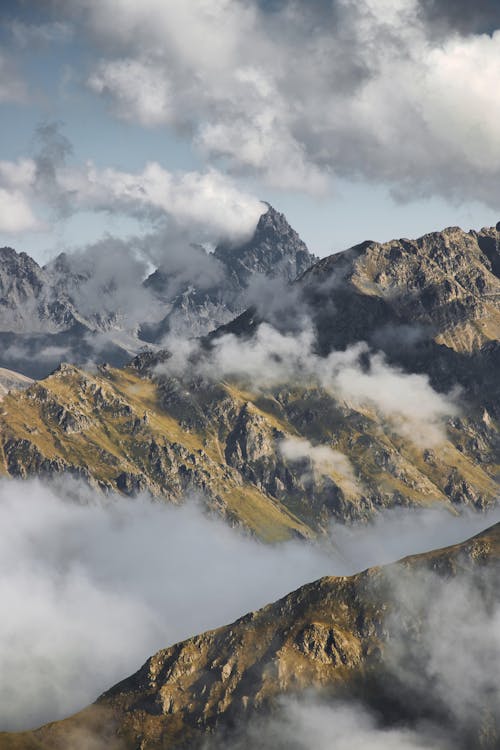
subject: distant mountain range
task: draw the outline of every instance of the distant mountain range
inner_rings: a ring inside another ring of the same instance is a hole
[[[259,280],[281,279],[286,284],[309,268],[315,259],[282,214],[269,207],[260,219],[252,238],[238,248],[220,244],[212,254],[200,246],[190,246],[172,263],[159,267],[142,282],[137,278],[136,294],[141,291],[146,301],[144,318],[135,316],[131,319],[126,308],[133,292],[125,289],[121,306],[110,310],[109,297],[118,290],[109,288],[120,282],[108,279],[102,287],[90,260],[81,255],[61,254],[42,268],[25,253],[18,253],[11,248],[0,248],[0,365],[36,378],[44,377],[63,360],[81,364],[104,361],[121,366],[144,347],[159,344],[165,335],[173,333],[188,337],[202,335],[233,319],[252,302],[252,284],[255,289]]]

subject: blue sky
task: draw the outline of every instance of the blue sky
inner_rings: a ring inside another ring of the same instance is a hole
[[[2,2],[0,45],[0,113],[2,123],[0,185],[0,242],[44,260],[59,252],[97,241],[105,233],[126,237],[168,226],[192,239],[214,242],[223,237],[226,220],[230,237],[245,236],[258,217],[260,198],[282,211],[316,254],[325,255],[364,240],[418,235],[450,225],[478,228],[496,223],[500,214],[500,143],[496,103],[490,94],[500,77],[500,41],[493,16],[486,35],[483,13],[480,30],[466,28],[456,12],[448,19],[445,1],[439,23],[424,16],[417,0],[374,0],[302,3],[284,0],[273,4],[220,0],[143,0],[75,0],[44,2]],[[37,128],[54,122],[53,138],[64,137],[72,147],[65,160],[40,173],[40,153],[52,153],[54,144],[39,141]],[[154,177],[144,175],[147,163],[158,165]]]

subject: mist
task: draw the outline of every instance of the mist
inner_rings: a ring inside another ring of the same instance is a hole
[[[0,481],[0,570],[0,589],[3,611],[0,627],[0,729],[23,729],[65,716],[85,706],[115,682],[135,671],[155,651],[199,632],[228,623],[247,612],[267,604],[303,584],[325,575],[347,575],[371,565],[391,561],[406,553],[457,542],[496,522],[500,514],[468,514],[458,518],[439,511],[411,512],[402,510],[381,515],[375,524],[356,527],[333,526],[329,537],[316,544],[293,541],[274,546],[266,545],[227,526],[223,521],[206,515],[194,497],[181,506],[153,502],[145,497],[136,500],[96,494],[85,485],[70,479],[47,486],[38,481]]]
[[[207,743],[205,750],[212,750],[216,747],[222,750],[438,750],[451,749],[444,738],[433,736],[430,730],[419,730],[402,727],[394,728],[380,726],[378,717],[362,704],[353,703],[348,704],[337,701],[329,703],[313,695],[301,700],[282,700],[278,716],[253,722],[225,742],[213,744]],[[434,735],[439,734],[435,729]]]
[[[344,351],[333,351],[324,358],[316,353],[315,336],[311,326],[304,321],[304,328],[292,335],[283,333],[267,323],[260,324],[250,338],[239,337],[231,333],[213,339],[209,351],[202,351],[198,341],[181,339],[174,335],[166,337],[163,343],[173,356],[156,368],[156,374],[189,377],[197,374],[215,381],[227,378],[235,378],[257,392],[286,384],[315,385],[323,388],[337,399],[356,409],[369,409],[381,414],[391,429],[420,447],[432,447],[446,440],[446,421],[460,412],[455,393],[443,394],[434,391],[427,375],[407,373],[387,362],[382,353],[372,352],[366,342],[360,342],[350,346]]]

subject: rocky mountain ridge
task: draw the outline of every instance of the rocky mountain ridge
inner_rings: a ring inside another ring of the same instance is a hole
[[[350,577],[327,577],[301,588],[275,603],[243,617],[232,624],[195,637],[154,654],[139,671],[101,696],[95,704],[66,721],[52,723],[34,732],[0,735],[0,746],[5,750],[53,750],[76,746],[85,739],[88,747],[122,750],[212,747],[210,737],[218,747],[237,728],[256,720],[262,714],[275,709],[278,696],[299,695],[314,688],[329,703],[338,698],[364,700],[392,725],[404,716],[406,722],[438,721],[449,732],[455,747],[497,748],[499,744],[498,685],[484,698],[482,715],[474,716],[470,724],[466,716],[447,715],[445,708],[429,704],[424,692],[432,690],[432,671],[416,689],[392,672],[391,659],[395,643],[408,643],[412,659],[424,650],[426,615],[431,604],[424,596],[412,614],[405,611],[403,588],[422,584],[424,593],[446,593],[447,582],[482,581],[480,589],[488,607],[499,600],[498,584],[484,587],[490,573],[494,583],[500,559],[500,524],[459,545],[409,558],[385,568],[374,568]]]
[[[304,317],[314,329],[318,350],[323,356],[334,350],[343,350],[360,341],[366,342],[372,351],[382,352],[388,361],[407,372],[427,374],[435,390],[445,393],[456,385],[464,389],[464,397],[496,414],[498,407],[498,379],[496,375],[500,362],[500,257],[497,252],[495,227],[466,232],[456,226],[438,232],[433,232],[415,240],[403,239],[382,243],[367,241],[345,251],[321,259],[291,286],[291,303],[287,307],[287,315],[273,320],[262,309],[252,308],[220,330],[220,334],[232,333],[238,336],[251,337],[263,321],[271,322],[285,332],[293,333]]]
[[[274,541],[296,535],[307,537],[326,531],[333,520],[344,521],[373,518],[383,508],[440,504],[456,514],[466,505],[481,510],[493,506],[497,496],[497,454],[498,428],[495,420],[484,414],[476,421],[472,414],[449,419],[447,434],[435,449],[417,445],[403,435],[373,405],[350,405],[334,394],[314,384],[300,386],[283,385],[253,392],[234,379],[216,382],[156,375],[145,365],[156,355],[142,356],[129,368],[119,369],[106,366],[92,374],[64,364],[54,374],[24,390],[5,395],[0,407],[0,474],[22,478],[67,474],[82,478],[104,492],[117,491],[131,496],[143,491],[175,503],[192,494],[201,496],[209,508],[266,540]]]

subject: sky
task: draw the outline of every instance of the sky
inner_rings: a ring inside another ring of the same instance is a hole
[[[105,234],[121,237],[145,235],[165,227],[211,245],[223,239],[240,240],[251,234],[266,201],[283,211],[314,253],[323,256],[362,241],[416,236],[454,224],[466,229],[495,224],[500,216],[500,105],[495,95],[500,73],[500,11],[495,0],[400,0],[172,0],[16,0],[3,0],[0,13],[0,244],[26,251],[42,262],[61,252],[96,242]]]

